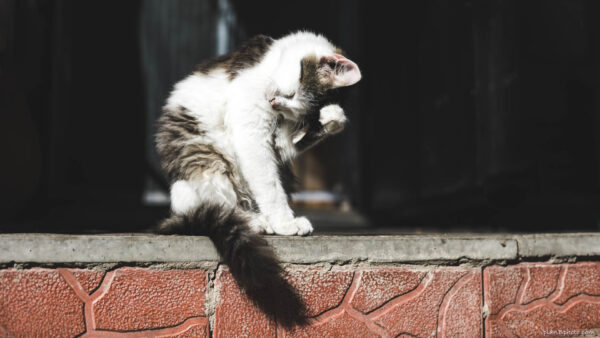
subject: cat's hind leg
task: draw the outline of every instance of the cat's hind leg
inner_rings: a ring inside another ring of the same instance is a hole
[[[237,196],[230,181],[225,175],[218,174],[212,175],[205,175],[201,178],[197,178],[188,180],[179,180],[173,183],[170,194],[171,198],[171,208],[174,214],[185,214],[193,211],[202,205],[208,205],[219,206],[225,211],[230,211],[236,207],[237,203]]]
[[[223,213],[230,212],[235,209],[235,213],[247,221],[248,226],[256,233],[267,234],[273,234],[275,233],[268,221],[266,216],[260,213],[236,208],[237,204],[237,196],[233,187],[228,178],[223,175],[216,174],[216,175],[207,175],[201,179],[185,180],[179,180],[174,183],[171,188],[171,209],[175,215],[183,215],[191,213],[203,205],[210,205],[220,207]],[[304,225],[300,231],[294,232],[300,234],[306,234],[311,232],[312,228],[309,222],[301,222],[298,227]]]

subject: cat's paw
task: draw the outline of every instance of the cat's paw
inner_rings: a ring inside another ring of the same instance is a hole
[[[283,97],[279,96],[276,96],[269,99],[268,98],[269,103],[273,109],[278,110],[280,110],[284,108],[288,105],[288,100]]]
[[[312,234],[313,228],[309,220],[305,217],[297,217],[285,223],[272,224],[272,228],[275,234],[280,235],[298,235],[302,236]]]
[[[329,134],[337,134],[343,130],[347,119],[342,108],[336,104],[331,104],[321,108],[319,121],[323,126],[324,130]]]
[[[287,92],[282,92],[277,90],[272,94],[267,96],[269,103],[274,110],[289,110],[294,108],[295,104],[294,99],[295,95],[295,91]]]
[[[303,217],[296,217],[295,220],[297,224],[299,229],[298,234],[299,235],[303,236],[312,234],[313,230],[312,224],[311,223],[307,218],[302,216]]]
[[[248,222],[248,226],[255,232],[261,234],[274,234],[274,232],[267,220],[264,216],[256,214],[251,216]]]

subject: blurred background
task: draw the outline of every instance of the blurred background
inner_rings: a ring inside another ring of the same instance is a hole
[[[229,52],[246,39],[260,33],[277,38],[301,28],[326,35],[360,66],[364,80],[340,93],[340,101],[351,121],[345,130],[299,158],[295,168],[300,180],[292,202],[299,212],[310,215],[319,230],[373,233],[398,232],[531,232],[600,231],[600,22],[600,2],[593,0],[517,0],[343,1],[305,0],[296,2],[225,0],[119,1],[101,0],[0,0],[0,232],[26,231],[80,233],[145,231],[168,213],[168,187],[158,164],[153,142],[154,124],[173,84],[187,75],[200,60]]]

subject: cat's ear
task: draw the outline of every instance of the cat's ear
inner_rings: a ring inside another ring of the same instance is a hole
[[[325,70],[328,75],[327,80],[333,88],[343,87],[353,85],[361,79],[361,73],[356,63],[339,54],[334,54],[331,56],[323,56],[319,63],[322,70]]]

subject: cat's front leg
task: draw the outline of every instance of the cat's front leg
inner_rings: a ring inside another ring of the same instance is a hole
[[[298,131],[302,134],[292,135],[295,146],[299,153],[309,149],[331,135],[337,134],[343,130],[347,121],[347,119],[342,108],[336,104],[331,104],[321,108],[319,114],[319,120],[311,123],[305,130]]]
[[[260,115],[261,111],[253,112],[246,110],[246,115],[238,114],[238,120],[233,123],[233,143],[241,172],[259,208],[260,212],[265,218],[274,234],[283,235],[305,235],[312,232],[312,227],[309,221],[303,217],[295,217],[288,203],[287,196],[282,185],[272,143],[272,122],[266,118],[250,120],[250,117]],[[236,112],[245,110],[239,108]]]

